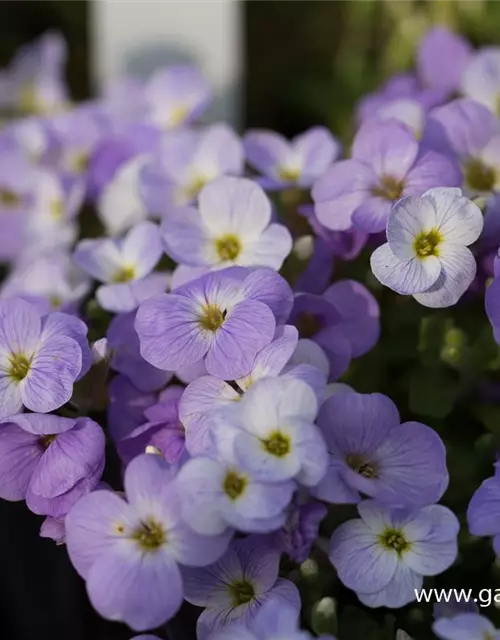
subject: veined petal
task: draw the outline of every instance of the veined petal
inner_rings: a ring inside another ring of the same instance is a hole
[[[160,258],[163,252],[160,236],[160,231],[158,226],[149,221],[145,221],[138,224],[132,228],[124,238],[121,244],[121,253],[122,263],[126,265],[133,265],[134,269],[134,279],[140,279],[151,272]]]
[[[440,251],[439,260],[442,267],[440,274],[431,287],[422,292],[418,292],[414,294],[415,299],[421,304],[428,307],[437,308],[447,307],[455,305],[471,284],[476,274],[477,267],[475,258],[468,248],[454,243],[443,242],[439,247]]]
[[[452,188],[434,188],[425,192],[422,198],[431,200],[436,212],[436,226],[446,242],[450,242],[465,245],[470,245],[478,239],[483,229],[484,222],[482,212],[476,204],[467,198],[457,194],[457,190]]]
[[[210,250],[212,241],[209,231],[197,210],[190,207],[179,207],[164,217],[161,228],[166,252],[173,259],[182,264],[187,264],[191,266],[204,266],[218,263],[218,258],[214,249]]]
[[[387,225],[387,239],[391,250],[395,257],[402,261],[408,261],[415,257],[415,251],[414,246],[415,238],[423,231],[429,231],[436,226],[436,212],[430,199],[414,197],[405,197],[398,201],[394,206],[390,213]]]
[[[398,259],[392,251],[388,242],[374,251],[370,261],[373,274],[382,284],[403,295],[414,294],[428,290],[439,279],[442,268],[442,261],[435,256],[429,256],[423,259],[414,258],[404,262]]]

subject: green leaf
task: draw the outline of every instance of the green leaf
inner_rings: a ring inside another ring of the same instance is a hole
[[[413,372],[410,379],[409,402],[410,410],[414,413],[435,418],[443,418],[450,414],[458,397],[460,389],[456,377],[453,373],[442,367],[423,367]]]

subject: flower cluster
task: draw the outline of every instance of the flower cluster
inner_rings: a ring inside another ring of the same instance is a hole
[[[475,51],[457,35],[437,27],[420,44],[417,73],[396,77],[357,105],[358,128],[348,152],[325,127],[314,127],[289,141],[273,131],[249,130],[242,138],[226,124],[198,124],[212,92],[198,69],[181,65],[158,71],[144,83],[128,77],[102,97],[71,109],[62,76],[65,45],[53,33],[25,49],[3,74],[5,107],[30,115],[9,121],[0,132],[0,259],[6,268],[0,291],[0,496],[45,517],[40,534],[64,545],[97,613],[136,631],[159,633],[184,605],[195,613],[198,640],[295,640],[346,638],[341,621],[355,593],[357,606],[401,608],[415,600],[427,576],[439,576],[456,562],[463,509],[454,496],[454,432],[442,420],[458,394],[487,394],[487,385],[471,387],[472,373],[497,371],[500,363],[489,350],[485,367],[464,336],[475,303],[492,321],[480,338],[500,340],[500,258],[493,259],[500,243],[500,138],[497,113],[500,90],[500,50]],[[483,482],[468,505],[468,529],[473,536],[493,536],[493,548],[500,557],[500,464],[494,477]],[[445,640],[497,637],[493,623],[473,612],[459,612],[454,618],[436,617],[434,632]],[[465,320],[457,325],[439,309],[455,305]],[[391,343],[398,330],[405,333],[404,343]],[[155,640],[156,635],[140,635],[134,640]],[[397,639],[411,637],[400,628]]]

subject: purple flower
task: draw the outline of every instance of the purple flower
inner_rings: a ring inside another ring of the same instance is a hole
[[[134,459],[127,467],[124,482],[127,502],[111,491],[101,490],[90,493],[76,504],[66,518],[66,534],[68,551],[72,562],[78,572],[86,581],[88,594],[93,605],[100,614],[107,619],[123,621],[135,630],[142,631],[159,626],[176,614],[182,602],[184,585],[178,565],[201,566],[212,563],[224,553],[228,543],[228,536],[209,537],[196,535],[184,523],[181,517],[181,504],[173,473],[158,455],[143,455]]]
[[[484,106],[470,99],[459,99],[435,110],[430,114],[424,136],[423,144],[437,150],[450,150],[457,158],[462,166],[465,187],[469,194],[489,194],[500,189],[500,180],[497,169],[500,162],[500,133],[495,116]]]
[[[96,147],[90,159],[88,170],[89,195],[93,201],[100,201],[103,192],[110,183],[116,180],[125,167],[139,157],[146,159],[151,152],[155,149],[159,139],[159,132],[153,127],[141,123],[133,122],[115,132],[105,136]],[[103,218],[112,222],[113,212],[107,209]],[[113,216],[122,217],[121,212],[115,211]]]
[[[0,424],[0,497],[12,501],[26,500],[28,508],[36,513],[57,517],[64,516],[79,499],[97,486],[104,468],[105,458],[105,437],[101,427],[89,418],[70,419],[52,415],[28,413],[9,417]]]
[[[68,98],[67,89],[63,77],[67,54],[66,42],[58,32],[48,32],[33,42],[19,49],[10,65],[7,74],[9,95],[8,97],[9,107],[28,113],[34,112],[46,114],[57,111],[66,106]]]
[[[420,43],[417,58],[417,69],[419,78],[422,84],[429,88],[441,89],[449,93],[459,89],[464,70],[471,57],[472,49],[470,45],[465,39],[441,26],[436,26],[427,31]]]
[[[74,255],[75,262],[84,270],[97,280],[104,283],[97,289],[96,296],[99,303],[106,310],[119,313],[131,311],[137,308],[142,301],[165,290],[167,282],[164,275],[151,273],[163,253],[157,225],[149,222],[142,222],[134,227],[121,239],[111,239],[81,240],[77,246]]]
[[[498,114],[499,106],[498,96],[500,95],[500,48],[496,47],[487,47],[480,50],[472,56],[463,73],[461,83],[461,92],[467,97],[472,99],[490,109],[494,114]]]
[[[423,583],[423,576],[433,576],[443,572],[452,565],[457,556],[457,537],[459,526],[456,516],[448,509],[439,505],[428,506],[416,511],[409,511],[384,507],[371,500],[358,504],[359,519],[346,521],[335,530],[330,543],[330,559],[344,585],[356,592],[360,601],[367,606],[399,608],[414,600]]]
[[[285,553],[296,563],[303,563],[309,556],[313,543],[317,540],[319,528],[321,522],[327,514],[327,508],[319,502],[309,502],[299,505],[297,501],[293,501],[288,509],[286,522],[282,528],[272,535],[273,542],[278,549]]]
[[[259,180],[265,189],[282,189],[296,186],[307,188],[324,173],[331,163],[340,155],[340,144],[325,127],[315,127],[289,141],[279,134],[269,130],[251,130],[245,135],[244,146],[248,162],[266,177]]]
[[[486,289],[485,298],[485,305],[487,316],[493,328],[494,337],[497,343],[500,344],[500,278],[496,273],[493,280]]]
[[[300,630],[298,613],[295,607],[286,602],[274,600],[267,602],[260,607],[253,618],[248,621],[248,627],[240,621],[232,624],[211,635],[208,640],[312,640],[312,636],[306,631]],[[335,640],[330,636],[321,636],[321,640]]]
[[[211,99],[211,92],[208,84],[198,68],[182,64],[159,70],[149,79],[144,88],[144,97],[146,102],[147,120],[161,129],[168,129],[178,127],[197,119],[209,103]]]
[[[26,229],[34,200],[34,189],[36,182],[36,172],[19,153],[0,151],[0,263],[11,261],[19,255],[24,247],[26,237]]]
[[[279,270],[292,247],[292,238],[287,228],[281,224],[271,223],[271,204],[260,186],[245,178],[221,177],[204,187],[200,193],[198,209],[190,208],[180,208],[165,216],[162,226],[162,232],[167,254],[179,263],[195,267],[218,268],[234,265],[268,267]]]
[[[300,208],[298,212],[306,217],[314,232],[323,243],[330,248],[333,255],[339,257],[343,260],[352,260],[358,257],[365,245],[369,235],[361,231],[354,226],[345,231],[332,231],[321,224],[316,217],[313,206],[305,205]],[[299,287],[298,290],[304,290]]]
[[[51,160],[51,164],[61,171],[66,178],[81,180],[86,185],[87,172],[90,159],[95,149],[102,139],[105,132],[101,110],[95,103],[86,103],[79,108],[65,113],[49,121],[48,126],[52,143],[47,153]]]
[[[493,536],[493,546],[496,554],[500,556],[500,462],[495,463],[495,472],[494,476],[484,481],[474,494],[469,504],[467,512],[467,520],[470,533],[477,536]]]
[[[447,488],[446,450],[438,435],[430,428],[418,422],[406,422],[401,424],[397,408],[389,398],[380,394],[359,394],[351,392],[335,394],[326,400],[321,409],[318,419],[318,423],[326,440],[330,455],[329,467],[326,475],[315,491],[317,497],[332,503],[352,503],[360,501],[362,494],[394,507],[419,507],[437,502]]]
[[[232,452],[224,452],[224,456],[200,457],[191,458],[181,468],[178,475],[178,484],[183,496],[183,516],[188,524],[197,532],[204,535],[217,535],[234,528],[247,533],[267,533],[283,526],[285,519],[285,509],[289,504],[295,489],[295,484],[288,480],[270,483],[258,479],[236,460]]]
[[[313,424],[318,410],[318,401],[312,388],[300,379],[262,378],[252,385],[239,401],[228,407],[221,408],[212,418],[212,431],[217,448],[222,455],[228,452],[245,471],[261,482],[282,482],[293,479],[307,486],[314,486],[323,478],[327,467],[327,454],[325,442],[318,428]]]
[[[52,539],[58,545],[65,544],[65,532],[64,517],[57,517],[47,516],[41,526],[39,535],[43,538]]]
[[[238,136],[226,124],[216,124],[200,130],[184,129],[169,133],[162,138],[157,151],[145,165],[140,174],[140,194],[148,211],[155,216],[169,215],[177,207],[191,203],[196,200],[203,187],[222,175],[240,175],[243,171],[244,161],[242,143]]]
[[[327,356],[330,364],[330,380],[336,380],[346,371],[353,357],[358,357],[366,353],[377,343],[380,331],[379,308],[375,299],[363,285],[353,280],[342,280],[333,284],[320,296],[309,294],[300,294],[296,295],[290,321],[296,325],[302,338],[311,339],[321,347]]]
[[[144,409],[144,416],[147,421],[133,430],[116,444],[123,460],[128,461],[144,452],[147,446],[152,446],[164,457],[166,461],[173,464],[178,462],[185,450],[185,429],[179,418],[179,403],[185,387],[172,385],[160,393],[157,403]]]
[[[130,312],[115,316],[109,326],[107,335],[109,348],[111,353],[110,364],[111,368],[127,377],[137,389],[147,392],[154,391],[164,387],[172,377],[172,372],[161,370],[146,362],[140,353],[140,347],[139,338],[134,327],[136,312]]]
[[[141,354],[146,361],[163,370],[174,370],[204,360],[208,373],[222,379],[231,380],[242,377],[250,372],[256,354],[273,339],[276,323],[275,317],[279,322],[281,315],[287,316],[290,308],[291,291],[282,278],[270,270],[258,269],[250,273],[245,269],[233,268],[213,272],[178,288],[172,293],[154,297],[142,304],[138,310],[135,325],[141,343]]]
[[[43,317],[34,306],[22,300],[14,298],[0,301],[0,349],[1,353],[0,370],[0,416],[4,417],[19,412],[23,405],[33,411],[48,412],[60,407],[70,399],[73,391],[73,384],[84,368],[88,369],[90,362],[90,350],[85,343],[85,362],[81,351],[84,345],[86,329],[85,325],[77,319],[60,313],[56,313]]]
[[[189,384],[182,397],[179,409],[181,420],[186,429],[186,447],[191,455],[207,455],[212,447],[210,428],[213,412],[220,408],[233,405],[252,384],[263,378],[280,376],[280,379],[289,378],[300,379],[310,385],[317,395],[318,403],[324,400],[326,377],[323,371],[312,363],[307,363],[308,352],[298,340],[298,333],[294,326],[287,325],[277,327],[273,341],[259,352],[254,361],[252,370],[243,378],[235,380],[233,386],[212,376],[202,375]]]
[[[97,208],[100,219],[103,223],[109,235],[117,236],[125,232],[148,217],[146,209],[139,193],[140,177],[143,168],[148,160],[148,154],[141,154],[129,160],[119,167],[113,176],[103,188],[97,201]]]
[[[395,205],[390,214],[387,224],[387,243],[375,250],[371,257],[371,265],[374,275],[382,284],[403,295],[412,294],[421,305],[435,308],[452,306],[457,303],[472,282],[476,273],[476,262],[472,253],[467,247],[478,239],[483,228],[483,216],[478,206],[463,196],[460,189],[439,188],[426,191],[422,197],[404,198]]]
[[[500,640],[500,631],[496,629],[492,622],[485,617],[474,613],[463,613],[450,618],[442,618],[436,621],[433,626],[433,630],[437,637],[443,640]]]
[[[143,424],[146,419],[144,413],[145,410],[156,403],[158,398],[157,394],[153,392],[147,392],[137,389],[125,375],[118,375],[111,380],[108,389],[109,402],[108,409],[108,428],[113,439],[116,443],[127,436],[137,427]]]
[[[80,269],[75,266],[69,256],[63,252],[55,252],[35,259],[28,260],[28,256],[19,262],[4,282],[0,294],[2,298],[21,297],[36,304],[37,308],[49,311],[60,310],[67,313],[76,313],[79,304],[90,290],[90,279]]]
[[[186,600],[205,609],[198,618],[197,633],[199,640],[205,640],[210,634],[223,629],[227,625],[238,621],[244,624],[251,624],[258,612],[265,603],[273,601],[279,606],[293,607],[297,616],[300,609],[300,597],[297,589],[292,582],[278,577],[280,554],[276,549],[255,537],[234,541],[224,556],[215,564],[205,569],[189,569],[184,571]]]
[[[393,120],[368,123],[360,128],[354,140],[351,159],[335,163],[313,186],[312,194],[315,204],[315,212],[319,222],[329,229],[340,231],[349,229],[353,224],[364,232],[373,233],[384,230],[392,205],[405,195],[420,195],[431,187],[460,186],[461,178],[458,168],[448,157],[430,150],[419,153],[419,144],[408,128]]]

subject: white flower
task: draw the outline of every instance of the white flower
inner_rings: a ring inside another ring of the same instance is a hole
[[[473,255],[467,247],[478,239],[483,228],[483,216],[478,206],[463,196],[459,188],[435,188],[427,191],[420,197],[406,197],[396,203],[390,214],[387,225],[387,243],[378,248],[371,256],[371,267],[376,278],[383,284],[401,294],[411,294],[422,305],[430,307],[446,307],[454,305],[468,288],[476,275],[476,263]]]

